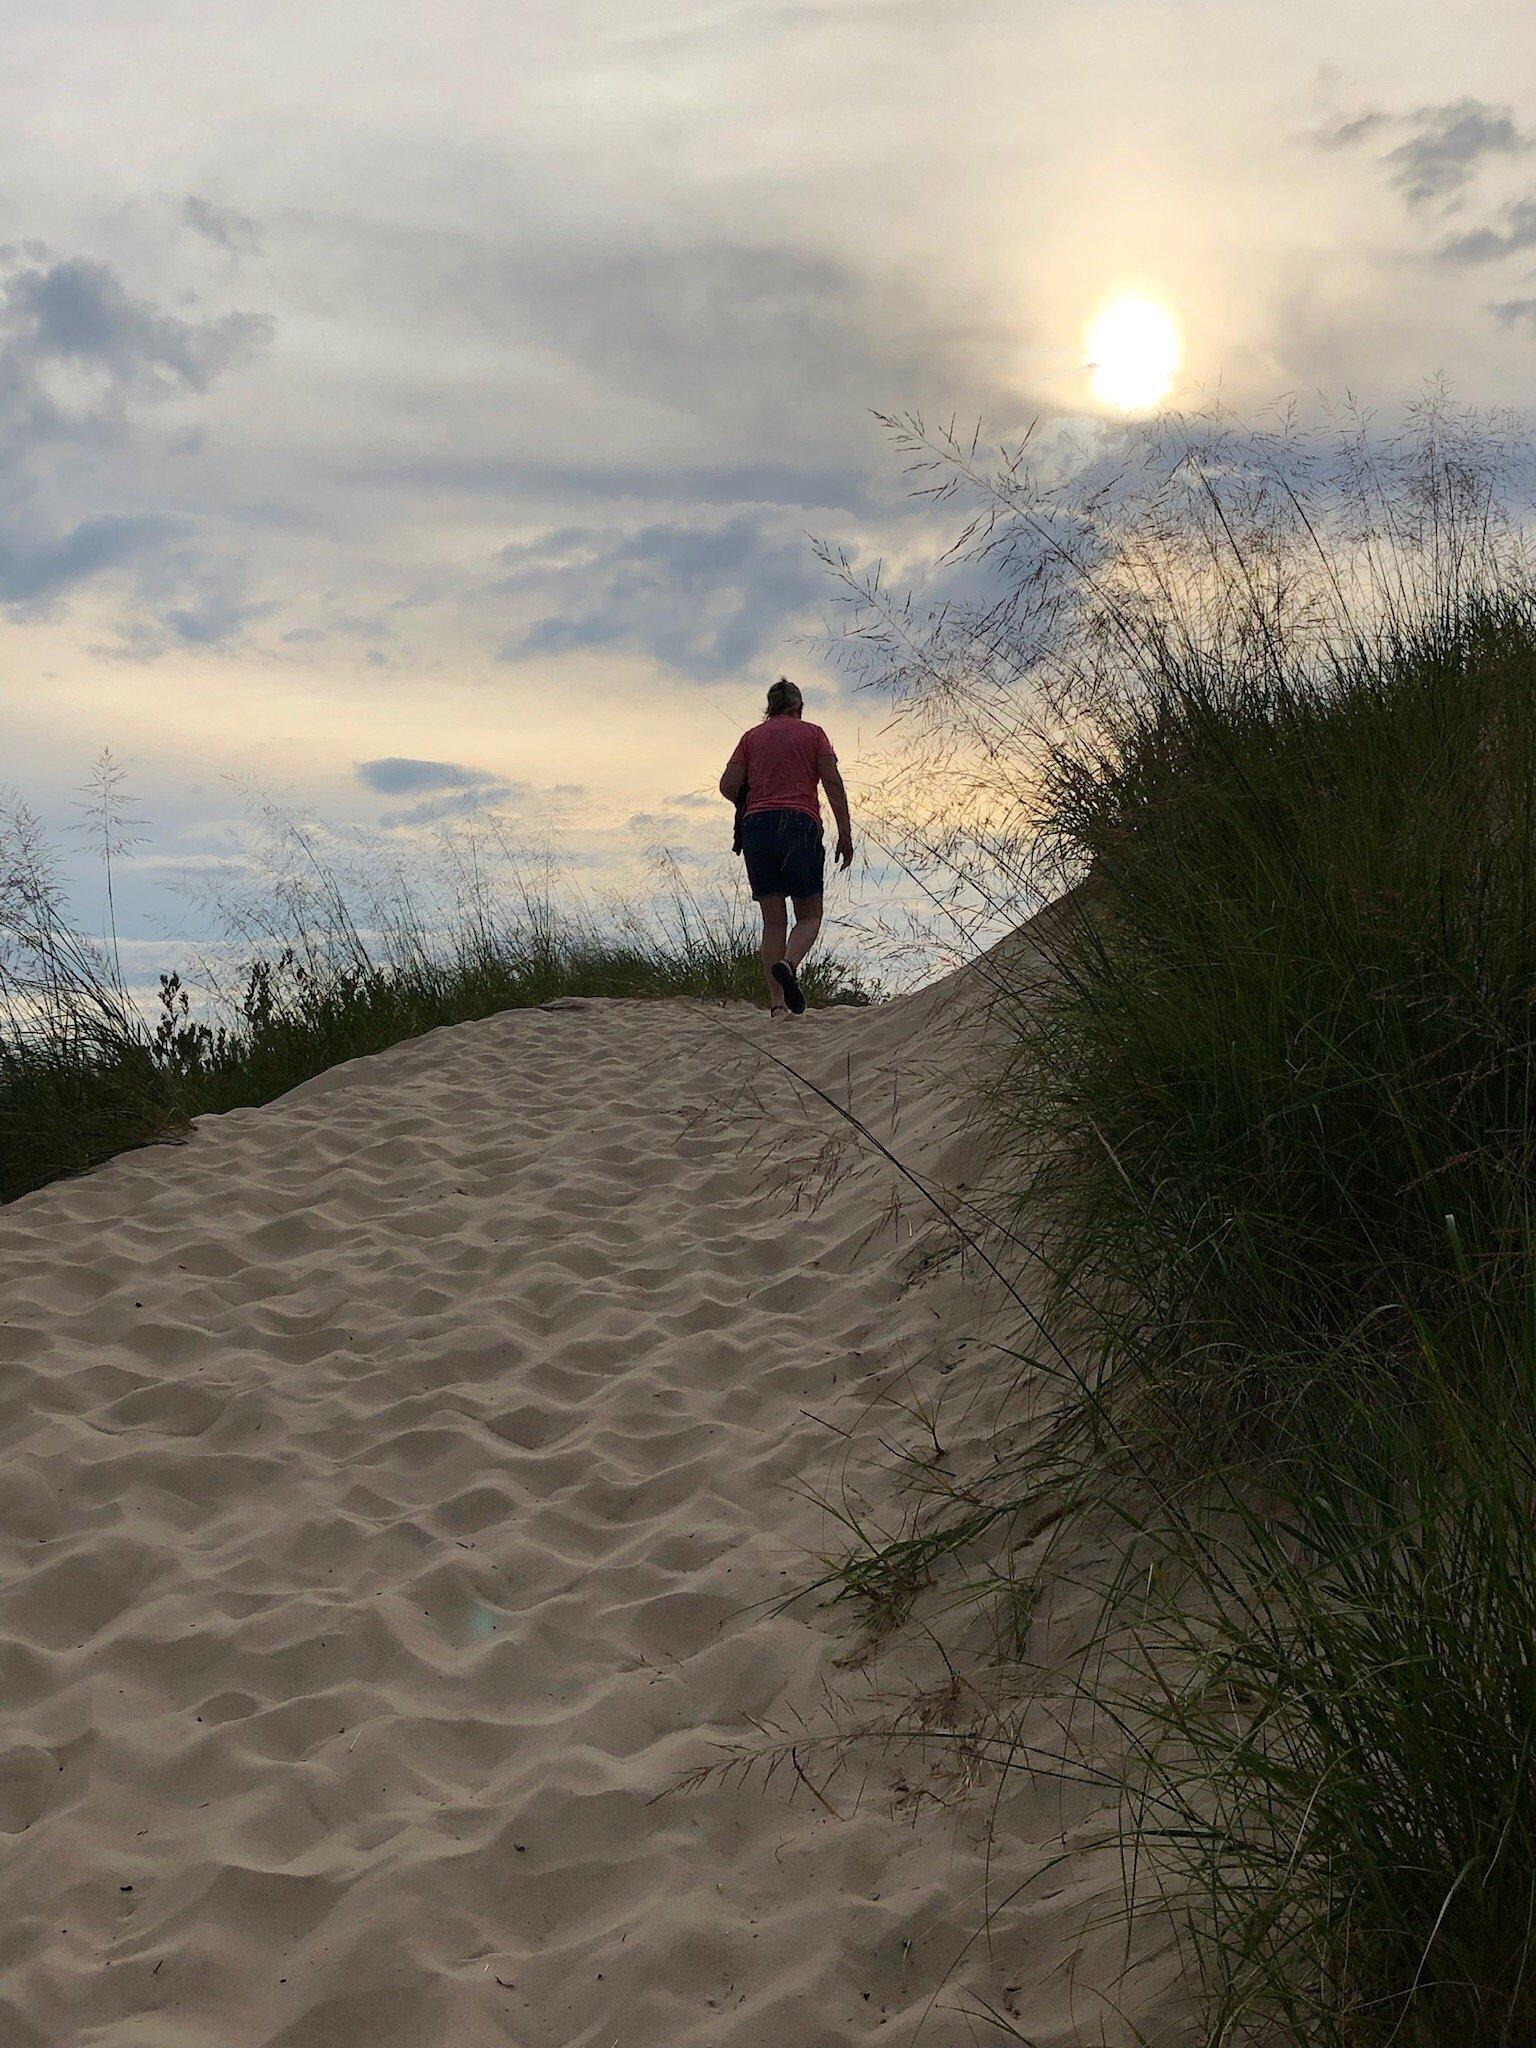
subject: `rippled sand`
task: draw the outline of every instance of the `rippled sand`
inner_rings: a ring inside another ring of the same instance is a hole
[[[971,1941],[988,1907],[1057,1854],[1055,1806],[1030,1790],[989,1853],[984,1830],[892,1795],[878,1762],[819,1799],[784,1771],[677,1784],[754,1729],[820,1717],[849,1647],[842,1612],[773,1606],[834,1533],[809,1497],[843,1431],[868,1427],[871,1389],[956,1341],[969,1295],[952,1274],[914,1285],[911,1223],[892,1216],[893,1173],[762,1058],[765,1045],[839,1093],[932,1174],[962,1161],[953,1093],[969,1038],[953,992],[781,1025],[696,1004],[570,1003],[443,1030],[317,1078],[274,1105],[201,1121],[186,1145],[150,1148],[0,1210],[0,1721],[0,2043],[161,2048],[846,2048],[914,2038],[940,2047],[1005,2038],[945,2008],[1000,2000],[1039,2043],[1097,2039],[1081,2022],[1082,1928],[1106,1875],[1097,1856],[1038,1885],[991,1942]]]

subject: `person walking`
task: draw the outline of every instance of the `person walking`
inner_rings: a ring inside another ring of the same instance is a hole
[[[832,743],[821,727],[804,719],[802,694],[795,684],[782,676],[768,689],[765,719],[742,735],[719,781],[720,794],[737,806],[738,846],[745,858],[750,891],[761,911],[764,978],[771,1016],[801,1015],[807,1006],[797,971],[817,936],[822,922],[825,854],[818,786],[825,790],[838,831],[835,854],[838,866],[846,871],[854,856],[848,800]],[[792,928],[787,914],[790,902],[795,913]]]

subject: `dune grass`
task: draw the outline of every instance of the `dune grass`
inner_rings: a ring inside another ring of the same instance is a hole
[[[98,941],[77,930],[59,876],[59,860],[26,807],[15,805],[0,823],[0,1200],[7,1200],[131,1147],[177,1134],[195,1116],[268,1101],[322,1070],[435,1028],[566,997],[690,998],[717,1003],[763,1000],[751,906],[723,890],[701,897],[675,860],[660,858],[656,889],[642,909],[612,904],[599,916],[541,866],[512,855],[496,830],[462,830],[441,840],[434,869],[411,871],[390,848],[355,848],[343,859],[322,829],[267,808],[257,858],[211,907],[228,942],[191,989],[177,970],[162,975],[151,1018],[127,989],[113,932]],[[801,976],[811,1003],[868,1002],[874,987],[825,949]],[[109,813],[97,834],[111,903],[112,863],[123,842]]]
[[[1424,1326],[1437,1332],[1436,1364],[1483,1361],[1487,1337],[1532,1296],[1536,1093],[1536,604],[1508,590],[1392,626],[1313,669],[1178,670],[1113,706],[1093,737],[1054,748],[1043,797],[1051,829],[1093,877],[1052,926],[1053,998],[1021,1018],[1014,1104],[1032,1211],[1048,1219],[1055,1270],[1125,1306],[1102,1322],[1106,1400],[1119,1411],[1155,1404],[1192,1454],[1225,1457],[1250,1436],[1325,1433],[1331,1399],[1353,1372],[1398,1361],[1405,1396],[1422,1361]]]
[[[938,1555],[1059,1485],[1121,1533],[1101,1630],[1078,1678],[1087,1705],[1119,1727],[1129,1769],[1128,1868],[1157,1871],[1206,1993],[1206,2048],[1527,2048],[1536,2037],[1536,1209],[1536,585],[1471,443],[1432,409],[1386,486],[1356,439],[1313,496],[1243,436],[1170,446],[1138,508],[1102,480],[1104,520],[1084,490],[1069,521],[1011,465],[989,486],[972,561],[991,562],[1004,587],[962,620],[943,608],[931,635],[863,592],[860,627],[945,738],[947,770],[1008,779],[972,835],[935,817],[922,839],[942,870],[991,908],[1066,892],[1039,931],[1051,971],[1000,1007],[1012,1048],[999,1101],[1020,1229],[1055,1287],[1052,1331],[1082,1362],[1047,1448],[1000,1449],[997,1469],[924,1501],[920,1530],[845,1565],[844,1582],[878,1594],[921,1541]],[[975,487],[971,452],[922,442],[925,463]],[[999,1598],[999,1571],[983,1558],[975,1598]]]
[[[1311,1462],[1305,1482],[1282,1472],[1261,1490],[1232,1482],[1171,1513],[1132,1512],[1136,1586],[1121,1586],[1116,1619],[1133,1614],[1133,1652],[1119,1678],[1090,1688],[1122,1731],[1130,1767],[1129,1833],[1156,1869],[1207,1992],[1206,2044],[1293,2044],[1293,2048],[1519,2048],[1536,2038],[1536,1498],[1536,1440],[1531,1427],[1536,1347],[1501,1355],[1503,1391],[1468,1393],[1463,1359],[1426,1359],[1418,1408],[1404,1411],[1386,1381],[1331,1410],[1349,1449]]]
[[[1532,1182],[1536,1133],[1536,606],[1523,586],[1450,591],[1309,663],[1175,667],[1112,703],[1093,735],[1055,746],[1043,798],[1052,829],[1083,859],[1091,879],[1053,929],[1053,993],[1019,1033],[1016,1112],[1037,1170],[1026,1179],[1060,1281],[1094,1288],[1101,1303],[1094,1399],[1078,1405],[1107,1471],[1138,1474],[1137,1539],[1153,1542],[1180,1597],[1138,1617],[1135,1693],[1118,1706],[1141,1766],[1140,1838],[1188,1886],[1187,1928],[1210,1990],[1209,2040],[1505,2048],[1536,2038],[1536,1542],[1536,1354]]]

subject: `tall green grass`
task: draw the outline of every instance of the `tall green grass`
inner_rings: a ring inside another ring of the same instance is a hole
[[[1144,1767],[1140,1835],[1188,1889],[1187,1930],[1210,1990],[1209,2041],[1501,2048],[1536,2039],[1536,1359],[1532,1176],[1536,1160],[1536,607],[1523,586],[1457,589],[1306,661],[1173,665],[1103,707],[1096,728],[1053,745],[1041,801],[1050,826],[1090,879],[1051,930],[1051,994],[1020,1026],[1014,1077],[1032,1201],[1060,1283],[1097,1294],[1094,1396],[1080,1405],[1108,1474],[1135,1474],[1135,1541],[1152,1541],[1180,1598],[1140,1617],[1137,1694],[1120,1715]]]
[[[1131,1777],[1131,1834],[1155,1870],[1207,1992],[1205,2042],[1310,2048],[1525,2048],[1536,2036],[1536,1446],[1531,1426],[1536,1345],[1502,1354],[1503,1392],[1467,1394],[1463,1359],[1427,1361],[1418,1411],[1401,1410],[1384,1383],[1356,1414],[1334,1407],[1350,1449],[1263,1488],[1228,1483],[1197,1510],[1133,1511],[1129,1550],[1136,1563],[1114,1606],[1117,1625],[1132,1617],[1134,1653],[1119,1679],[1092,1688],[1123,1730]]]
[[[903,842],[937,869],[934,897],[1021,915],[1047,894],[1061,898],[1034,932],[1048,972],[1001,993],[1003,1154],[1015,1178],[1010,1230],[1053,1284],[1047,1336],[1075,1353],[1059,1428],[941,1496],[905,1540],[846,1562],[844,1583],[880,1590],[920,1543],[947,1556],[978,1526],[992,1539],[1053,1485],[1121,1536],[1082,1690],[1121,1729],[1132,1786],[1133,1868],[1158,1870],[1206,1991],[1207,2048],[1529,2048],[1536,2039],[1536,852],[1536,592],[1519,527],[1501,514],[1498,456],[1433,403],[1394,449],[1366,427],[1304,457],[1264,436],[1160,426],[1068,493],[1030,474],[1022,453],[985,478],[970,451],[899,423],[932,492],[981,498],[961,551],[994,576],[989,594],[919,613],[858,588],[855,642],[913,711],[912,795],[934,742],[949,795],[966,775],[988,796],[975,826],[935,812]],[[981,1561],[976,1598],[1009,1598],[1008,1568]]]
[[[1190,1449],[1223,1457],[1247,1437],[1327,1430],[1331,1399],[1353,1372],[1396,1361],[1406,1397],[1422,1357],[1422,1326],[1438,1332],[1437,1361],[1485,1359],[1487,1335],[1531,1297],[1536,1095],[1536,608],[1528,592],[1503,589],[1390,625],[1314,665],[1177,666],[1106,708],[1095,730],[1052,747],[1041,800],[1051,834],[1093,879],[1051,925],[1051,1000],[1020,1014],[1014,1100],[1027,1199],[1045,1226],[1057,1275],[1101,1290],[1104,1397],[1118,1412],[1151,1404]]]
[[[251,859],[204,908],[224,937],[190,987],[178,969],[162,975],[149,1015],[126,984],[112,926],[101,940],[82,934],[72,916],[59,857],[27,807],[15,803],[0,819],[0,1200],[7,1200],[118,1152],[181,1131],[195,1115],[268,1101],[324,1069],[434,1028],[569,996],[762,1001],[761,966],[749,906],[723,890],[700,895],[675,859],[661,858],[655,889],[641,908],[614,903],[599,915],[543,864],[518,858],[495,829],[462,828],[440,840],[433,863],[410,865],[390,847],[342,848],[318,827],[267,807]],[[873,985],[826,950],[801,975],[811,1003],[868,1002]],[[122,792],[111,773],[97,797],[96,834],[111,904],[113,865],[125,842],[115,810]]]

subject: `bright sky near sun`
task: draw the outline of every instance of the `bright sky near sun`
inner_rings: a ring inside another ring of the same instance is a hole
[[[1129,414],[1149,411],[1167,401],[1173,391],[1182,361],[1182,347],[1177,319],[1169,307],[1136,291],[1125,288],[1112,293],[1088,324],[1086,339],[1089,392],[1105,406]]]
[[[1536,330],[1536,94],[1525,5],[1471,3],[1447,17],[1427,1],[1089,0],[471,0],[65,0],[16,14],[0,75],[0,605],[6,777],[58,822],[90,758],[106,744],[125,758],[151,828],[127,891],[149,930],[152,884],[217,852],[249,775],[328,815],[408,832],[477,791],[536,828],[553,819],[598,871],[655,837],[715,847],[720,820],[698,801],[774,673],[789,668],[850,758],[880,719],[804,641],[831,608],[807,532],[904,572],[928,559],[937,530],[887,451],[869,409],[913,408],[1013,436],[1036,417],[1082,428],[1217,396],[1242,410],[1346,389],[1390,409],[1443,369],[1469,403],[1528,403]]]

